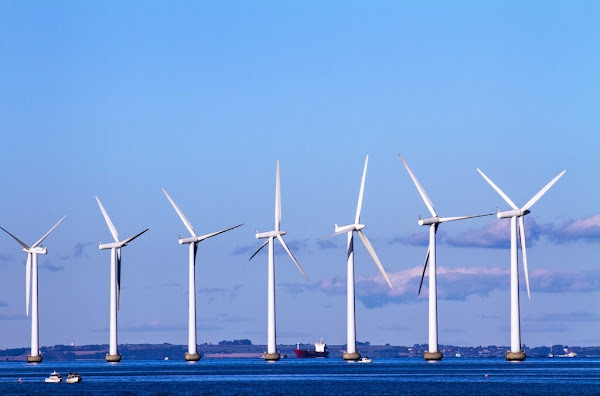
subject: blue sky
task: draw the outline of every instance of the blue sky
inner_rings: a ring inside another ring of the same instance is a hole
[[[599,345],[599,325],[600,167],[597,160],[600,95],[599,6],[598,2],[431,2],[414,5],[400,2],[225,2],[56,2],[48,3],[0,2],[0,86],[2,211],[0,224],[29,244],[38,239],[66,212],[68,217],[46,241],[50,254],[39,259],[40,345],[108,343],[109,253],[97,249],[97,243],[112,240],[93,196],[98,194],[121,235],[132,235],[146,228],[151,230],[124,249],[119,342],[187,343],[187,249],[176,242],[187,231],[160,190],[164,186],[199,232],[211,232],[243,222],[246,226],[199,244],[197,263],[198,343],[240,338],[266,343],[266,253],[247,261],[259,244],[253,233],[273,227],[275,164],[280,159],[285,238],[312,281],[307,284],[288,257],[276,255],[278,343],[312,342],[322,337],[329,343],[345,343],[345,239],[316,240],[353,219],[365,154],[370,156],[361,221],[395,287],[388,291],[364,248],[357,246],[357,338],[374,343],[410,344],[427,342],[427,292],[417,297],[419,277],[426,250],[418,216],[428,212],[396,154],[403,154],[442,217],[485,213],[508,207],[474,170],[479,167],[520,206],[564,168],[568,173],[535,205],[526,220],[532,299],[521,303],[523,342],[528,345]],[[440,344],[509,344],[509,278],[508,223],[491,217],[442,225],[438,247]],[[0,235],[0,348],[29,346],[30,322],[25,316],[25,255],[10,237]]]

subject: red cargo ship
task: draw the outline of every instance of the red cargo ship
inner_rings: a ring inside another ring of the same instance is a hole
[[[300,349],[299,343],[297,344],[297,348],[295,351],[297,358],[312,358],[327,357],[329,356],[329,352],[325,343],[324,343],[322,339],[320,341],[315,343],[315,350],[304,349]]]

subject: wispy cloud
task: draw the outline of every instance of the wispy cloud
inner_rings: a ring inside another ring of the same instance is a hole
[[[98,242],[94,242],[92,241],[90,242],[78,242],[74,245],[73,250],[73,256],[76,257],[82,257],[84,252],[84,249],[89,246],[94,245]]]
[[[600,242],[600,215],[594,215],[565,222],[559,225],[551,224],[538,224],[535,219],[529,216],[525,217],[525,228],[528,246],[532,246],[537,241],[543,238],[559,243],[568,243],[580,240],[590,242]],[[459,247],[468,247],[502,249],[510,248],[510,219],[494,219],[479,228],[471,229],[455,235],[438,232],[436,242],[442,244]],[[400,236],[393,239],[389,243],[426,246],[429,240],[428,232],[419,232],[406,236]]]
[[[417,246],[427,246],[429,243],[429,234],[426,230],[421,232],[413,233],[406,237],[396,237],[389,242],[392,244],[401,244]],[[441,231],[438,231],[436,235],[436,242],[441,244],[444,239],[445,234]]]
[[[304,282],[305,283],[282,283],[276,286],[283,288],[286,291],[291,294],[300,294],[310,289],[310,285],[308,283]]]
[[[65,267],[62,265],[57,265],[52,262],[53,261],[47,260],[45,261],[47,262],[40,263],[39,268],[44,271],[57,272],[64,271]]]
[[[549,236],[552,240],[561,243],[566,243],[574,241],[581,240],[592,242],[600,242],[600,215],[585,217],[565,222],[559,226],[551,229]]]
[[[27,319],[27,316],[24,314],[0,314],[0,320],[23,320]]]
[[[237,297],[240,289],[245,286],[238,284],[228,288],[196,288],[196,295],[204,295],[208,296],[208,302],[215,302],[220,298],[225,297],[229,299],[233,299]]]
[[[510,219],[494,219],[483,226],[482,228],[469,230],[465,232],[461,233],[456,236],[449,236],[444,242],[449,245],[460,247],[499,248],[501,249],[510,248]],[[539,240],[541,234],[544,227],[539,226],[533,218],[526,218],[525,223],[525,232],[527,239],[527,245],[532,246],[535,241]]]
[[[238,256],[242,255],[246,255],[249,257],[261,246],[258,244],[253,244],[251,245],[247,245],[239,246],[233,249],[231,253],[233,255]]]
[[[317,247],[320,249],[336,249],[340,247],[336,242],[331,239],[320,239],[316,241]]]
[[[574,312],[572,313],[562,313],[540,314],[531,314],[524,317],[522,321],[529,322],[600,322],[600,314],[592,312]]]
[[[166,331],[183,331],[188,329],[187,324],[181,324],[165,323],[158,320],[152,320],[150,321],[136,323],[120,326],[120,331],[131,332],[143,332]]]
[[[438,267],[438,298],[448,300],[462,301],[471,296],[486,296],[495,290],[509,288],[510,270],[501,268],[471,267],[452,268]],[[357,277],[356,282],[356,297],[368,308],[380,307],[386,304],[402,304],[426,300],[428,292],[428,281],[424,282],[420,297],[416,296],[423,267],[414,267],[410,269],[388,274],[394,287],[390,290],[380,274],[369,277]],[[586,293],[600,290],[600,271],[561,271],[535,270],[530,273],[530,282],[532,293],[558,293],[571,292]],[[330,294],[344,294],[346,285],[344,277],[334,276],[322,281],[318,288],[324,292]],[[522,291],[525,286],[523,281],[521,285]]]
[[[199,322],[208,323],[215,323],[222,322],[231,323],[246,322],[250,319],[244,316],[226,313],[219,313],[212,316],[199,319]]]

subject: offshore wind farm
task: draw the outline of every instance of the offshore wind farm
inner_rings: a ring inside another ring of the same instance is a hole
[[[521,3],[267,2],[189,3],[43,3],[5,2],[0,4],[2,65],[0,99],[0,181],[0,274],[0,389],[5,393],[195,393],[210,389],[217,393],[419,393],[435,391],[450,393],[562,393],[594,393],[600,383],[600,361],[589,352],[600,346],[600,267],[600,199],[598,46],[600,5],[593,2],[534,2]],[[81,388],[36,388],[34,384],[54,371],[81,373]],[[218,345],[226,339],[252,343],[245,358],[220,359]],[[310,361],[294,358],[295,350],[314,350],[327,344],[329,357]],[[145,345],[172,351],[162,357],[138,352]]]

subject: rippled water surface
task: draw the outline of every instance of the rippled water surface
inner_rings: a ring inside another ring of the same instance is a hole
[[[369,394],[422,394],[426,392],[461,394],[600,394],[600,359],[529,359],[524,362],[509,362],[499,359],[448,359],[430,364],[419,359],[378,359],[369,364],[349,363],[336,359],[291,359],[268,363],[258,359],[205,359],[195,363],[180,361],[126,361],[116,364],[101,362],[56,362],[46,361],[37,365],[22,363],[0,363],[0,393],[5,394],[247,394],[347,394],[361,392]],[[84,380],[78,384],[45,384],[44,380],[54,369],[65,377],[68,372],[77,371]]]

